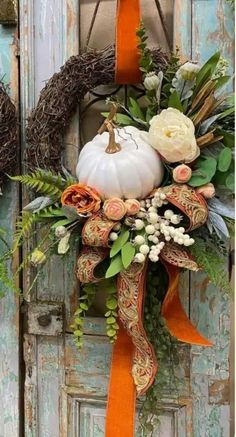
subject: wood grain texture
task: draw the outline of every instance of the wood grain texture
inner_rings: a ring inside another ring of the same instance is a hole
[[[212,348],[191,347],[191,388],[193,403],[193,437],[201,437],[205,436],[214,437],[229,437],[230,433],[229,428],[229,337],[230,322],[229,300],[221,291],[212,286],[203,274],[192,274],[191,289],[191,302],[190,309],[191,319],[202,333],[215,344]],[[176,40],[186,58],[190,58],[203,63],[217,50],[221,50],[223,56],[229,60],[231,73],[232,71],[234,46],[233,41],[233,29],[232,10],[226,4],[224,0],[176,0],[175,29]]]
[[[6,296],[0,300],[0,412],[0,437],[7,437],[12,436],[18,437],[19,433],[19,312],[18,297],[10,290],[5,290]],[[3,78],[5,84],[9,84],[11,97],[16,105],[18,104],[18,77],[16,51],[16,30],[15,26],[6,27],[0,25],[0,78]],[[0,226],[6,230],[6,238],[10,246],[11,244],[16,215],[18,211],[18,192],[12,184],[7,181],[2,188],[3,196],[0,196]],[[9,265],[9,272],[11,272],[13,265],[18,261],[16,256]],[[6,249],[0,243],[0,252]]]
[[[67,264],[61,260],[59,256],[55,256],[49,266],[43,271],[37,286],[28,297],[29,305],[33,305],[35,311],[31,312],[30,327],[29,332],[33,332],[37,335],[26,334],[24,345],[26,369],[25,394],[25,437],[59,437],[59,402],[60,386],[64,384],[64,341],[62,337],[43,336],[43,328],[39,328],[37,320],[38,316],[43,315],[48,301],[48,310],[58,304],[66,307],[66,318],[70,319],[71,302],[77,298],[77,289],[74,284],[73,264],[75,257]],[[44,87],[46,81],[56,72],[69,56],[78,53],[78,0],[19,0],[20,14],[21,36],[20,56],[21,68],[21,108],[24,125],[30,112],[37,102],[40,90]],[[78,151],[78,129],[75,121],[72,128],[72,133],[68,132],[68,137],[64,140],[72,145],[68,148],[67,168],[71,169],[75,164]],[[53,335],[61,332],[64,327],[61,321],[55,320],[51,325]],[[30,273],[25,271],[24,279],[25,289],[30,285]],[[43,302],[38,312],[34,302]],[[25,129],[23,129],[22,139],[25,148]],[[27,203],[27,195],[23,193],[23,204]]]

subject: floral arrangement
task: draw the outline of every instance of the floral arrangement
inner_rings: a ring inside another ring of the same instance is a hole
[[[191,343],[191,338],[182,338],[170,315],[174,305],[173,296],[177,299],[178,289],[173,285],[179,268],[193,270],[204,269],[213,283],[228,292],[230,288],[223,264],[223,259],[232,227],[234,213],[231,203],[234,188],[233,137],[233,108],[232,97],[219,93],[231,77],[226,74],[227,65],[217,52],[202,66],[191,61],[181,64],[178,54],[172,55],[166,69],[156,74],[151,56],[146,44],[145,30],[141,27],[138,31],[141,54],[140,68],[142,72],[144,97],[140,103],[134,96],[130,96],[128,108],[121,102],[109,100],[112,107],[110,113],[104,113],[105,120],[98,133],[81,151],[76,171],[76,178],[71,176],[63,167],[63,175],[40,169],[33,173],[13,178],[41,195],[25,206],[18,222],[13,251],[32,237],[32,226],[36,225],[46,230],[20,268],[30,263],[39,269],[54,252],[64,257],[72,246],[71,242],[74,237],[80,249],[76,273],[83,286],[73,325],[75,340],[78,347],[82,346],[83,318],[94,300],[98,284],[107,291],[106,308],[107,333],[112,343],[117,339],[121,321],[129,333],[138,352],[133,375],[138,393],[143,394],[152,383],[156,372],[156,363],[151,343],[158,349],[152,327],[156,322],[171,345],[170,335]],[[143,280],[148,274],[148,291],[145,310],[145,324],[147,335],[143,333],[140,305],[144,304]],[[155,278],[161,267],[168,273],[169,283],[166,279],[157,286],[162,290],[161,296],[156,293]],[[140,351],[144,352],[149,373],[141,377],[136,368],[144,367]],[[208,341],[194,331],[197,336],[196,344],[209,345]],[[178,300],[177,306],[182,315],[183,310]]]

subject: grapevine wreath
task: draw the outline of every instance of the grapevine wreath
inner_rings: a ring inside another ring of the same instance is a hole
[[[72,58],[49,81],[41,93],[39,101],[29,120],[27,137],[30,146],[27,150],[27,156],[32,172],[13,178],[39,194],[23,210],[18,222],[13,250],[31,238],[34,224],[45,231],[21,266],[29,263],[38,269],[36,279],[42,265],[54,254],[65,257],[75,238],[79,245],[76,273],[82,285],[79,307],[76,311],[73,326],[76,345],[81,348],[83,344],[83,318],[94,300],[98,287],[106,290],[106,309],[107,335],[113,344],[113,352],[106,420],[106,436],[133,436],[135,403],[136,396],[146,394],[140,416],[140,421],[144,434],[151,433],[155,425],[154,414],[163,392],[159,389],[162,375],[166,384],[166,370],[171,371],[170,363],[176,350],[176,341],[211,347],[211,342],[198,332],[186,315],[179,297],[178,282],[181,269],[193,271],[203,268],[212,282],[226,292],[230,290],[227,275],[224,270],[224,257],[234,215],[231,200],[233,189],[233,115],[232,98],[219,92],[231,78],[226,73],[226,63],[217,52],[202,66],[191,61],[182,64],[178,54],[172,54],[167,60],[160,50],[151,52],[147,47],[145,30],[142,25],[137,29],[139,20],[138,7],[134,7],[128,34],[117,32],[116,61],[113,47],[98,54],[88,52]],[[74,177],[64,169],[61,173],[61,154],[64,131],[79,101],[92,87],[115,80],[119,83],[142,83],[144,96],[142,102],[130,95],[128,107],[121,101],[109,99],[110,108],[97,135],[82,148]],[[122,0],[118,12],[118,25],[122,20]],[[175,387],[176,381],[173,374],[168,374]],[[131,52],[127,59],[127,44]]]
[[[0,186],[3,181],[5,177],[6,173],[12,174],[16,167],[17,161],[16,157],[17,155],[17,146],[18,142],[17,131],[17,118],[16,109],[8,94],[6,86],[0,80]]]

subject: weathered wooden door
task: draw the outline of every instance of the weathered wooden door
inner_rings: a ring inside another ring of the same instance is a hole
[[[111,355],[111,347],[106,338],[104,321],[99,315],[99,301],[97,312],[94,317],[87,318],[85,348],[79,353],[74,345],[70,325],[78,298],[78,285],[74,279],[73,271],[75,259],[70,259],[66,267],[56,255],[36,286],[22,307],[19,330],[19,308],[17,298],[10,294],[0,302],[0,407],[0,437],[19,437],[20,433],[28,437],[100,437],[104,435],[105,410]],[[229,384],[229,348],[230,312],[229,301],[210,285],[204,276],[195,274],[183,278],[182,299],[191,319],[205,336],[214,342],[212,349],[182,346],[180,350],[182,358],[182,373],[185,383],[179,394],[178,403],[169,392],[162,401],[161,424],[155,435],[163,437],[185,436],[204,437],[228,437],[230,433]],[[36,103],[41,89],[53,73],[58,70],[68,57],[78,53],[79,46],[84,44],[96,0],[19,0],[19,35],[14,27],[0,26],[0,76],[5,75],[4,80],[10,83],[13,96],[17,102],[18,88],[20,92],[20,107],[22,127],[22,151],[25,146],[24,126],[28,115]],[[233,55],[233,25],[231,9],[223,0],[167,0],[162,2],[168,28],[174,43],[178,45],[183,56],[197,60],[205,60],[219,47],[231,62]],[[91,46],[102,47],[114,40],[115,0],[102,0],[90,42]],[[90,121],[80,126],[76,115],[65,140],[65,165],[74,173],[79,147],[79,129],[89,137],[93,133],[87,127],[97,114],[96,109],[91,109],[87,116]],[[142,0],[144,22],[150,31],[152,42],[168,48],[161,26],[154,0]],[[0,201],[0,221],[12,232],[16,211],[24,199],[19,198],[14,188],[8,183],[5,196]],[[24,275],[23,284],[27,286],[28,276]],[[20,79],[19,88],[17,82],[17,68]],[[16,62],[19,54],[20,62]]]

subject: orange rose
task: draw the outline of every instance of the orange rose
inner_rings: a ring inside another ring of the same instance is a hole
[[[208,183],[196,189],[196,191],[197,193],[202,195],[205,199],[210,199],[215,196],[215,188],[213,184],[212,183]]]
[[[111,198],[113,199],[109,199],[104,202],[103,209],[104,213],[108,219],[114,220],[117,221],[122,219],[126,213],[127,209],[127,208],[124,202],[119,198]]]
[[[173,178],[176,183],[185,183],[189,181],[192,175],[192,171],[190,167],[184,164],[180,164],[182,165],[178,165],[173,171]]]
[[[95,189],[88,186],[82,183],[77,183],[79,184],[74,184],[68,187],[62,194],[61,199],[62,205],[67,205],[76,208],[78,214],[85,214],[97,212],[100,208],[101,203],[101,199],[98,193]]]
[[[134,199],[129,199],[125,201],[125,204],[127,208],[127,210],[126,214],[129,216],[130,216],[134,215],[138,213],[140,209],[140,202],[138,200]]]

